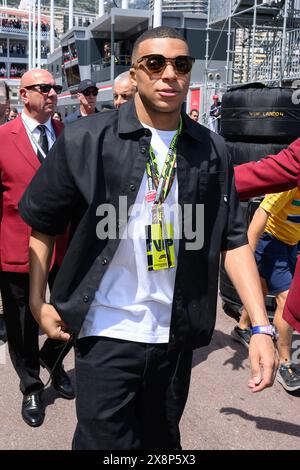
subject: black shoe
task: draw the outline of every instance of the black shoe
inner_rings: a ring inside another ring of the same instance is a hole
[[[243,329],[238,326],[235,326],[231,333],[231,335],[235,340],[240,342],[241,343],[246,347],[249,348],[249,345],[251,337],[251,330],[252,329],[248,328]]]
[[[45,410],[40,397],[41,393],[40,391],[38,392],[34,392],[28,395],[24,396],[22,404],[22,418],[28,425],[33,427],[37,427],[42,425],[45,417]]]
[[[69,378],[62,364],[56,366],[53,372],[52,372],[50,367],[40,358],[40,363],[43,367],[47,369],[49,373],[52,373],[52,385],[63,398],[67,399],[71,399],[75,398],[75,393],[73,387]]]
[[[52,384],[53,386],[63,398],[70,399],[76,398],[75,397],[75,393],[73,387],[69,378],[67,374],[64,369],[63,365],[58,365],[53,372],[52,377]]]

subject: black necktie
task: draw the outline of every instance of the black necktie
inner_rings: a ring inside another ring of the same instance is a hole
[[[47,154],[49,149],[47,136],[46,131],[46,126],[42,125],[37,126],[37,128],[40,132],[40,136],[38,142],[43,151],[46,156]],[[45,162],[44,161],[44,157],[38,149],[37,154],[38,158],[41,163]]]

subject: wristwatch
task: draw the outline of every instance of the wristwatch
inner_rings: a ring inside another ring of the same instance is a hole
[[[274,341],[277,341],[279,337],[279,333],[275,325],[268,325],[266,326],[255,326],[251,328],[251,331],[252,335],[257,334],[263,334],[270,335]]]

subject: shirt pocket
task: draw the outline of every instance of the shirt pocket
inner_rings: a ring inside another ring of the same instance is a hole
[[[198,176],[198,203],[212,203],[217,201],[226,200],[227,195],[225,189],[225,171],[218,171],[216,172],[200,172]]]

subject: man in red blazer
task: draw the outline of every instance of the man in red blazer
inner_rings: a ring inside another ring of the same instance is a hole
[[[297,187],[300,189],[300,139],[298,139],[287,148],[276,155],[271,155],[264,159],[258,162],[252,162],[235,167],[235,173],[236,187],[242,200],[265,193],[270,193],[284,191]],[[300,333],[300,256],[298,259],[293,280],[286,303],[283,318],[296,330]]]
[[[52,76],[47,70],[35,69],[24,74],[21,81],[20,95],[25,107],[20,115],[0,128],[0,172],[1,176],[0,234],[0,284],[11,360],[20,379],[20,389],[23,394],[22,415],[25,422],[31,426],[40,426],[43,422],[45,413],[40,394],[45,386],[39,377],[40,363],[49,370],[54,369],[52,376],[52,384],[64,398],[74,398],[74,392],[69,379],[62,366],[62,360],[71,347],[69,343],[64,350],[65,342],[47,339],[40,352],[38,342],[39,329],[29,309],[29,240],[31,229],[23,221],[19,215],[18,204],[23,194],[63,127],[61,123],[51,119],[57,103],[57,93],[61,93],[61,87],[56,85]]]

